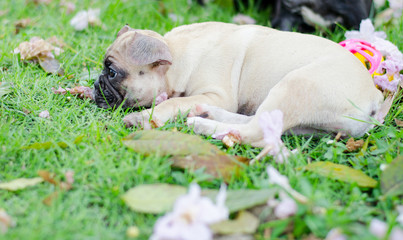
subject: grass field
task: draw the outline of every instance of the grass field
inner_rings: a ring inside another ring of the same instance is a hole
[[[57,179],[63,180],[65,171],[71,170],[75,172],[73,190],[60,192],[49,205],[43,204],[43,200],[55,191],[55,185],[41,184],[14,192],[0,190],[0,206],[18,223],[5,234],[0,234],[0,239],[125,239],[128,226],[136,226],[141,230],[138,239],[147,239],[158,216],[132,212],[119,197],[129,189],[143,183],[170,183],[188,186],[190,182],[195,181],[204,188],[219,188],[221,180],[208,181],[201,170],[194,173],[170,169],[171,162],[165,157],[144,156],[130,150],[121,143],[121,139],[132,131],[124,126],[122,119],[126,113],[122,111],[109,111],[97,108],[93,102],[66,95],[57,95],[52,92],[51,87],[70,87],[81,85],[92,87],[93,81],[79,77],[85,71],[100,72],[104,51],[113,41],[118,30],[127,22],[131,27],[152,29],[162,34],[179,25],[195,22],[214,21],[231,22],[235,12],[212,4],[205,7],[195,5],[189,6],[186,0],[161,1],[106,1],[90,0],[76,1],[76,11],[68,15],[58,1],[52,1],[49,5],[41,4],[37,5],[27,0],[1,0],[0,9],[9,11],[0,17],[0,82],[9,82],[13,84],[12,92],[0,98],[0,183],[15,179],[37,177],[39,169],[55,173]],[[380,186],[373,188],[361,188],[356,184],[333,180],[301,169],[310,161],[329,161],[354,167],[379,181],[381,173],[380,165],[389,163],[403,152],[402,131],[395,123],[394,118],[403,119],[402,94],[401,90],[382,126],[378,126],[361,138],[365,141],[370,138],[368,147],[360,157],[355,153],[345,153],[345,140],[332,144],[326,144],[332,137],[315,138],[292,136],[282,137],[289,149],[299,148],[299,152],[286,165],[276,164],[269,156],[257,165],[245,168],[238,178],[233,178],[228,185],[228,189],[259,189],[268,187],[265,167],[271,163],[283,174],[289,177],[292,187],[309,198],[313,205],[327,209],[320,214],[301,204],[296,216],[262,225],[255,235],[256,239],[268,238],[266,229],[273,228],[271,239],[302,239],[309,236],[323,239],[331,229],[338,227],[353,239],[377,239],[368,232],[369,223],[375,217],[388,223],[389,230],[398,224],[396,206],[403,205],[403,201],[399,196],[383,197]],[[22,62],[12,51],[23,41],[28,41],[33,35],[45,39],[56,35],[70,46],[57,58],[65,70],[65,76],[48,75],[35,64]],[[89,28],[78,33],[68,23],[76,12],[90,8],[100,8],[102,25]],[[390,41],[403,50],[403,18],[397,26],[380,29],[386,32]],[[248,146],[236,146],[228,151],[218,140],[208,140],[229,153],[252,158],[261,151]],[[66,142],[67,148],[55,146],[48,149],[32,150],[20,149],[23,145],[47,142]],[[262,25],[268,25],[268,12],[258,14],[254,9],[244,10]],[[15,21],[31,17],[32,23],[15,35]],[[178,128],[185,132],[191,132],[182,121],[165,125],[164,129]],[[326,36],[335,41],[343,40],[344,31],[339,30]],[[40,118],[37,114],[46,109],[51,114],[49,119]],[[183,22],[170,20],[168,13],[176,14]],[[84,134],[83,142],[75,144],[75,139]],[[295,226],[290,230],[284,230],[287,225]]]

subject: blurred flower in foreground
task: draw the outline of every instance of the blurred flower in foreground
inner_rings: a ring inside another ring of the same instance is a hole
[[[369,228],[369,231],[374,235],[379,238],[384,238],[385,234],[386,235],[388,228],[387,224],[384,222],[375,218],[371,221]]]
[[[262,151],[262,153],[272,155],[278,163],[284,163],[284,162],[290,154],[288,150],[284,145],[281,139],[282,132],[283,126],[283,115],[282,111],[278,110],[274,110],[270,112],[263,112],[259,118],[259,124],[263,131],[264,139],[267,145]]]
[[[326,240],[346,240],[347,238],[343,233],[342,235],[342,231],[340,229],[336,228],[332,229],[331,229],[327,235],[325,239]]]
[[[180,197],[176,200],[173,211],[158,219],[154,227],[154,232],[150,239],[155,240],[207,240],[212,239],[213,234],[208,225],[227,219],[229,214],[228,208],[224,205],[226,196],[226,188],[222,186],[217,196],[215,206],[209,198],[201,196],[201,188],[196,184],[191,184],[188,194]]]
[[[80,31],[81,31],[85,29],[89,27],[87,26],[94,26],[102,24],[99,18],[100,13],[100,9],[88,9],[88,11],[83,10],[77,13],[70,22],[70,25],[73,26],[75,30]]]
[[[289,181],[287,177],[283,175],[280,174],[278,170],[273,167],[269,165],[266,169],[269,177],[269,183],[272,184],[278,185],[295,199],[301,203],[307,203],[308,199],[303,195],[293,189],[289,183]]]
[[[403,75],[399,73],[403,68],[403,61],[400,61],[391,56],[381,63],[378,70],[379,73],[385,72],[385,74],[381,75],[375,75],[374,80],[375,84],[382,88],[384,90],[388,90],[392,92],[396,92],[399,84],[403,79]]]

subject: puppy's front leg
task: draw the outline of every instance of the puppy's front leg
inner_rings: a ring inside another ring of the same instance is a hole
[[[123,120],[127,127],[138,126],[143,126],[146,130],[151,128],[150,120],[151,121],[158,126],[162,126],[167,120],[173,120],[177,116],[179,112],[183,113],[193,108],[198,104],[206,104],[220,107],[227,110],[231,107],[230,104],[221,97],[216,94],[203,94],[194,96],[184,97],[172,98],[165,101],[160,104],[153,109],[147,109],[140,112],[133,113],[129,114],[123,118]]]

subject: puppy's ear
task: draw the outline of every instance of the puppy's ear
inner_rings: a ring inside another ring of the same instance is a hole
[[[128,26],[130,25],[126,24],[125,26],[121,28],[117,34],[117,38],[121,36],[123,34],[129,31],[135,30],[132,28]]]
[[[153,64],[153,66],[166,65],[171,65],[172,57],[169,49],[166,43],[156,38],[152,37],[136,32],[131,44],[131,49],[130,53],[133,60],[136,65],[144,65]]]

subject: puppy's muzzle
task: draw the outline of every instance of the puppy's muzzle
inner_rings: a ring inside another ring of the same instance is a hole
[[[108,109],[112,108],[113,109],[117,108],[123,101],[123,97],[111,84],[108,80],[106,76],[102,75],[101,74],[99,78],[94,84],[94,98],[97,105],[99,107],[103,108]]]

